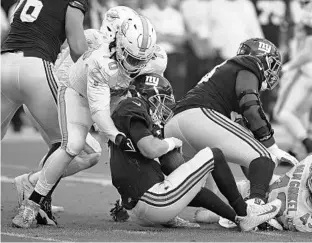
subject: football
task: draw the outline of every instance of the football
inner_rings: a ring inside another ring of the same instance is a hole
[[[172,150],[160,157],[159,156],[159,161],[161,165],[162,172],[166,175],[168,175],[185,162],[185,161],[182,154],[179,149],[176,148]]]

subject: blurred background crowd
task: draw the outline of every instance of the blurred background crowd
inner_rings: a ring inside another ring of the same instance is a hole
[[[99,29],[105,12],[110,8],[119,5],[129,6],[149,18],[157,31],[157,38],[159,45],[163,46],[168,55],[168,64],[164,75],[172,84],[176,99],[180,98],[200,80],[202,76],[211,70],[214,66],[235,55],[240,43],[248,38],[259,37],[267,38],[277,46],[282,54],[284,63],[289,59],[289,44],[293,36],[293,30],[300,14],[300,7],[297,0],[89,0],[90,7],[85,19],[85,29],[92,28]],[[1,42],[6,36],[10,27],[10,19],[15,7],[15,0],[1,0]],[[278,88],[270,92],[263,92],[262,99],[265,111],[273,121],[272,111],[277,95]],[[18,132],[22,129],[25,120],[22,107],[16,114],[12,122],[13,131]]]

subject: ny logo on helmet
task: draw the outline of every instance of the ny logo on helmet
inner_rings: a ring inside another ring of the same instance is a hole
[[[272,46],[263,42],[259,42],[259,45],[258,50],[265,51],[263,52],[270,53],[272,47],[270,47]]]
[[[157,86],[159,82],[159,78],[157,77],[150,76],[146,76],[145,84],[148,85]]]

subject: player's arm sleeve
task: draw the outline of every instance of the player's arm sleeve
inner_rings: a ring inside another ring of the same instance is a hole
[[[115,142],[116,136],[120,133],[116,127],[111,117],[110,110],[110,90],[109,86],[107,82],[107,78],[100,67],[100,64],[94,60],[90,56],[87,63],[87,93],[89,105],[90,110],[93,121],[96,123],[102,133],[103,132],[114,144]]]
[[[130,126],[130,136],[132,141],[136,144],[142,155],[146,157],[147,158],[154,159],[159,157],[167,153],[169,148],[169,146],[167,142],[158,138],[153,136],[152,133],[147,126],[146,122],[144,121],[145,120],[133,118],[135,119],[131,119]]]
[[[76,62],[78,59],[88,48],[84,32],[83,26],[84,14],[82,11],[77,8],[70,5],[69,5],[67,9],[66,16],[65,28],[66,32],[66,36],[69,46],[70,50],[70,54],[73,61]]]
[[[309,62],[312,62],[312,56],[311,52],[312,48],[312,36],[308,37],[310,38],[307,38],[304,48],[295,56],[287,63],[283,65],[283,72],[286,72],[300,67],[305,64]]]
[[[276,143],[273,136],[274,131],[271,127],[271,125],[266,116],[263,110],[259,95],[259,81],[256,75],[249,71],[243,70],[238,73],[236,80],[236,93],[238,100],[241,114],[244,118],[247,124],[248,129],[253,133],[254,137],[268,148],[269,147]]]

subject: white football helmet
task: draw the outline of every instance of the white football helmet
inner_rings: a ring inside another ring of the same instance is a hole
[[[124,6],[117,6],[112,8],[111,8],[105,13],[100,30],[104,35],[107,39],[109,43],[115,40],[116,34],[122,23],[122,22],[128,18],[132,18],[134,15],[138,15],[139,14],[132,9],[128,7]]]
[[[129,18],[122,23],[121,28],[117,31],[116,40],[116,56],[117,60],[125,71],[129,74],[139,73],[140,70],[146,66],[149,61],[153,56],[156,45],[156,32],[153,26],[149,20],[145,17],[141,15],[136,15],[135,17]]]

